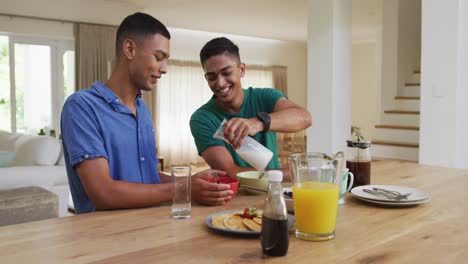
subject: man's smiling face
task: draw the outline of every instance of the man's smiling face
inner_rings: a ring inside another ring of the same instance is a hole
[[[245,73],[245,65],[239,62],[239,60],[225,52],[225,53],[208,58],[204,65],[205,77],[212,91],[216,97],[216,100],[219,104],[227,106],[238,96],[242,96],[243,91],[242,90],[241,79]]]

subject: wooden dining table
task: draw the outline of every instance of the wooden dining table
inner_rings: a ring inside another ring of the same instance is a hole
[[[411,207],[384,207],[362,202],[351,194],[345,196],[346,204],[339,206],[335,238],[327,241],[317,242],[304,241],[295,237],[293,227],[290,231],[288,254],[283,257],[263,256],[259,237],[219,232],[208,227],[205,223],[205,217],[226,210],[241,209],[249,205],[263,206],[264,194],[251,195],[240,190],[236,197],[224,206],[211,206],[193,205],[191,219],[172,219],[170,205],[141,209],[106,211],[8,226],[0,227],[0,263],[181,263],[368,263],[466,263],[468,256],[468,193],[468,170],[420,165],[416,163],[392,160],[372,162],[371,183],[413,187],[428,192],[432,198],[429,202]]]

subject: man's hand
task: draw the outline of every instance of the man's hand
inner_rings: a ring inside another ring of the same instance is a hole
[[[224,126],[224,136],[227,141],[236,149],[240,148],[244,143],[247,136],[249,135],[253,136],[259,132],[263,130],[263,123],[255,117],[250,119],[238,118],[234,118],[228,121]]]
[[[226,172],[214,170],[206,170],[196,174],[192,176],[192,199],[197,202],[202,204],[211,205],[223,205],[233,197],[233,192],[228,184],[220,184],[209,182],[210,179],[213,179],[213,173],[217,173],[218,176],[226,176]]]

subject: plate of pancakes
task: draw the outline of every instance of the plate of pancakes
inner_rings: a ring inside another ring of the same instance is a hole
[[[248,218],[243,218],[243,210],[229,210],[220,212],[210,215],[205,218],[205,224],[209,227],[215,230],[219,231],[233,234],[250,235],[261,235],[262,219],[262,210],[258,210],[258,215],[252,219]],[[294,216],[288,214],[288,226],[291,227],[294,225]]]

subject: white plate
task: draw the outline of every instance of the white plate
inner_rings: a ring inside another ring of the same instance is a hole
[[[414,206],[420,204],[425,203],[431,200],[430,196],[426,199],[418,201],[412,202],[387,202],[374,200],[366,199],[361,197],[355,196],[359,199],[368,203],[369,203],[386,206],[391,207],[401,207]]]
[[[356,187],[351,190],[351,193],[357,197],[362,199],[375,201],[388,203],[407,204],[412,204],[420,202],[426,202],[431,199],[427,192],[414,188],[406,187],[402,186],[384,185],[365,185],[363,186]],[[398,201],[384,197],[371,194],[363,191],[363,189],[368,189],[372,190],[374,188],[379,188],[391,191],[395,191],[399,192],[403,194],[411,193],[411,195],[406,199]]]

